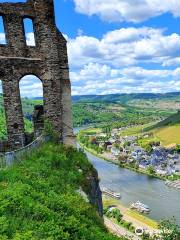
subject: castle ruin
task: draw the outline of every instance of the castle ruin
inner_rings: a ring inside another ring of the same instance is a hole
[[[0,3],[0,15],[3,19],[6,39],[6,45],[0,45],[0,78],[2,82],[8,137],[9,143],[12,148],[18,148],[24,146],[25,142],[25,131],[19,86],[19,82],[25,75],[36,75],[42,82],[43,87],[44,109],[44,118],[51,122],[55,131],[59,134],[59,140],[65,144],[72,145],[74,139],[72,126],[71,107],[71,86],[69,76],[69,71],[66,40],[56,26],[53,0],[27,0],[26,3]],[[23,21],[26,18],[31,19],[33,23],[35,40],[35,46],[27,46],[25,32]]]

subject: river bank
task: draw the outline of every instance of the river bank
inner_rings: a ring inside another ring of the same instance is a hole
[[[81,147],[81,148],[86,150],[87,152],[91,153],[96,156],[105,160],[106,161],[110,162],[117,165],[122,168],[125,168],[132,171],[139,173],[144,174],[150,177],[156,178],[164,181],[169,180],[173,180],[166,177],[163,177],[159,175],[155,174],[152,174],[145,170],[141,169],[134,168],[126,164],[120,164],[118,160],[114,160],[106,157],[101,154],[99,154],[94,150],[90,148],[89,148],[80,142],[80,141],[77,137],[78,143]]]
[[[149,213],[148,218],[153,219],[158,222],[163,219],[170,219],[175,218],[177,223],[180,225],[180,207],[179,203],[180,195],[180,191],[176,189],[167,187],[162,180],[140,173],[124,168],[119,167],[118,163],[113,162],[107,159],[103,159],[96,154],[93,150],[91,151],[81,144],[81,147],[78,143],[78,147],[83,148],[89,160],[94,166],[97,169],[100,181],[100,186],[109,188],[116,192],[120,192],[121,196],[121,203],[123,206],[128,208],[131,203],[139,200],[149,206],[151,210],[150,215]],[[76,134],[81,130],[82,129],[77,129]]]
[[[164,182],[156,178],[149,177],[143,174],[138,173],[131,171],[127,169],[121,168],[114,164],[106,161],[90,153],[85,150],[85,154],[86,153],[89,160],[94,166],[97,169],[100,181],[100,186],[108,188],[112,190],[121,194],[121,203],[123,206],[128,208],[132,202],[140,201],[149,206],[151,210],[150,214],[147,217],[154,220],[158,222],[163,219],[172,219],[174,216],[178,224],[180,224],[180,207],[179,203],[180,195],[180,191],[175,189],[168,188],[164,183]]]
[[[132,227],[133,225],[135,229],[140,227],[146,231],[147,234],[148,232],[151,236],[152,235],[159,233],[159,227],[158,222],[155,221],[146,216],[135,211],[130,209],[129,207],[125,207],[121,202],[121,201],[105,196],[103,196],[103,204],[105,208],[109,206],[116,206],[117,210],[118,208],[123,216],[123,218],[121,218],[127,222],[128,222],[132,223]]]

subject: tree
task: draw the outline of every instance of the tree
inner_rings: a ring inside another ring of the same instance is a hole
[[[175,219],[171,220],[165,220],[161,222],[160,227],[160,228],[162,231],[158,237],[161,239],[166,240],[180,240],[180,227],[175,223]],[[160,239],[158,238],[154,238],[156,239]]]
[[[153,166],[149,166],[147,170],[149,174],[155,174],[155,170]]]

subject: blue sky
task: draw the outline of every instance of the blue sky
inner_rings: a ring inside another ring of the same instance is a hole
[[[99,94],[141,92],[165,92],[180,91],[180,0],[164,0],[163,3],[159,0],[61,0],[55,0],[56,21],[58,27],[68,40],[68,51],[70,67],[70,73],[72,84],[72,95],[91,94]],[[40,84],[34,77],[28,76],[21,84],[22,96],[39,96],[42,94],[39,88]],[[29,24],[27,24],[29,42],[33,43],[33,35]],[[4,37],[0,34],[0,40]],[[18,2],[12,0],[8,2]]]

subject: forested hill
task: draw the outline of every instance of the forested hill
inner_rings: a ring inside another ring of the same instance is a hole
[[[118,102],[125,103],[132,100],[136,100],[137,99],[142,100],[162,99],[170,99],[178,97],[180,97],[180,92],[172,92],[168,93],[139,93],[123,94],[116,94],[98,95],[78,95],[72,96],[72,101],[75,102]],[[31,100],[42,100],[42,98],[38,97],[34,98]]]
[[[139,99],[145,99],[143,100],[150,99],[164,99],[169,98],[169,99],[173,98],[180,97],[180,92],[173,92],[171,93],[141,93],[123,94],[118,94],[100,95],[87,95],[73,96],[72,98],[74,103],[75,102],[83,101],[92,102],[100,101],[103,102],[118,102],[125,103],[132,100]]]
[[[72,96],[73,102],[73,119],[74,127],[90,124],[104,124],[121,123],[122,125],[137,124],[141,124],[159,120],[164,119],[177,112],[180,108],[180,93],[153,94],[154,93],[126,94],[97,95],[81,96]],[[41,104],[43,103],[42,98],[37,97],[32,99],[25,98],[22,100],[24,116],[26,125],[26,131],[32,131],[32,116],[34,105]],[[0,98],[0,138],[2,139],[6,138],[5,116],[3,106],[3,98],[1,93]]]

